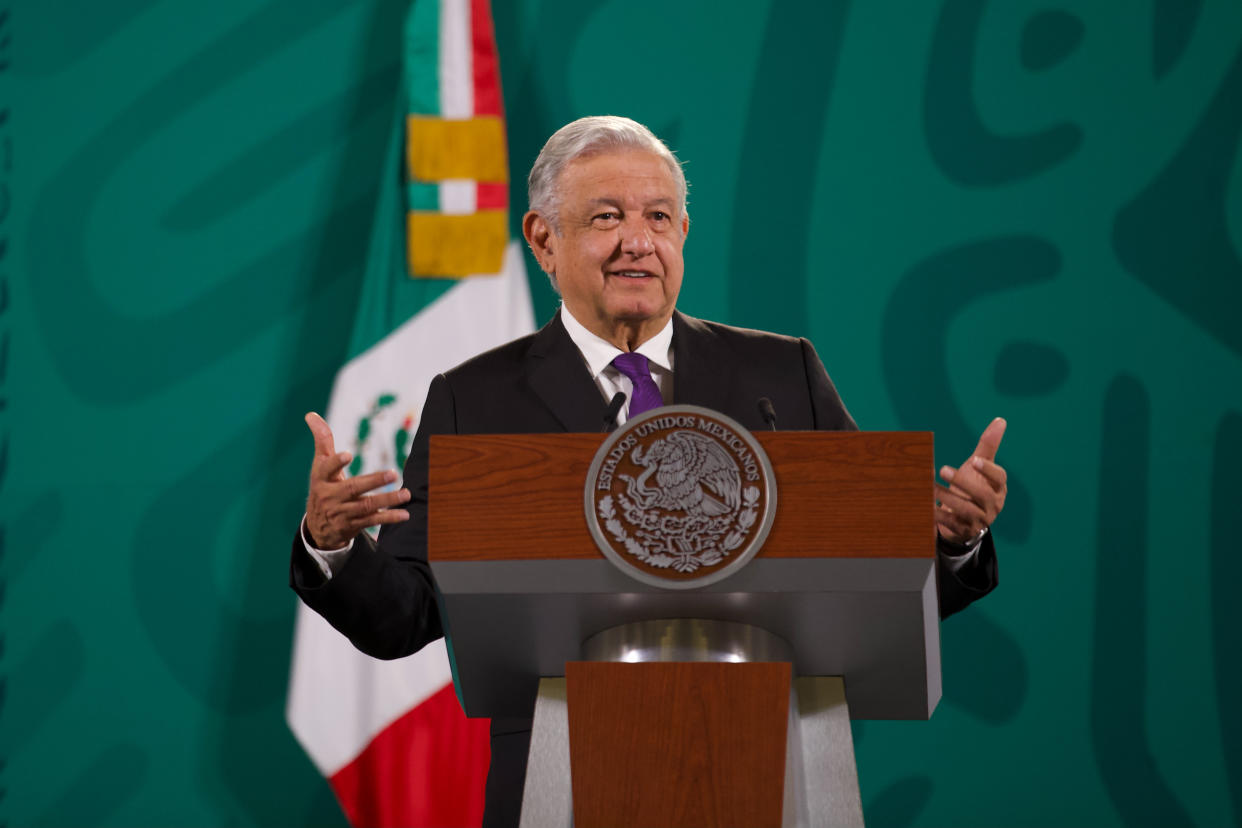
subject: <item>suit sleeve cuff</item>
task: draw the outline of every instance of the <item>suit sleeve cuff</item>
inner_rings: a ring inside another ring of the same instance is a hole
[[[990,528],[985,528],[979,535],[964,544],[957,543],[941,537],[939,541],[940,557],[943,565],[955,572],[960,569],[971,564],[976,558],[985,538],[990,532]]]

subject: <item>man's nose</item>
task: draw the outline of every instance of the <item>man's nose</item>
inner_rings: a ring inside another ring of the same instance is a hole
[[[622,224],[621,231],[621,251],[637,258],[651,254],[655,249],[647,227],[642,223]]]

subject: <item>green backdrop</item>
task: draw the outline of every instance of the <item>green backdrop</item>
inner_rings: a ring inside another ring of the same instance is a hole
[[[810,336],[863,428],[935,430],[939,462],[960,463],[992,415],[1010,420],[999,458],[1010,469],[1010,501],[996,529],[1003,585],[991,598],[943,625],[945,699],[930,723],[860,722],[855,731],[866,816],[870,825],[1225,825],[1242,821],[1242,546],[1232,519],[1242,500],[1242,6],[1237,0],[804,2],[494,0],[514,171],[519,181],[549,132],[579,114],[626,113],[654,127],[687,162],[692,217],[682,309],[710,319]],[[0,821],[12,825],[323,825],[343,822],[327,789],[284,727],[283,710],[295,598],[285,586],[289,537],[300,515],[311,445],[300,415],[323,404],[345,352],[397,88],[402,1],[0,0]],[[547,318],[555,300],[531,263],[537,316]]]

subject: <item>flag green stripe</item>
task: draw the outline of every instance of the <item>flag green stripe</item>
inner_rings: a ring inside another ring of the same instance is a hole
[[[404,35],[404,70],[409,114],[430,115],[439,116],[441,112],[439,89],[439,0],[415,0],[406,19]]]
[[[439,211],[440,207],[439,194],[439,185],[435,183],[413,181],[407,184],[407,206],[409,210]]]

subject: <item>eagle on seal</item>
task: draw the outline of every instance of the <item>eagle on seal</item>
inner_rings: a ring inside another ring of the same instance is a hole
[[[630,460],[644,469],[636,479],[628,475],[619,476],[626,481],[628,496],[643,510],[655,508],[670,511],[681,511],[689,515],[719,516],[736,510],[741,503],[741,480],[737,464],[721,444],[712,439],[695,432],[683,430],[674,432],[652,443],[645,452],[640,444],[631,452]],[[653,489],[646,485],[653,474],[658,487]]]

